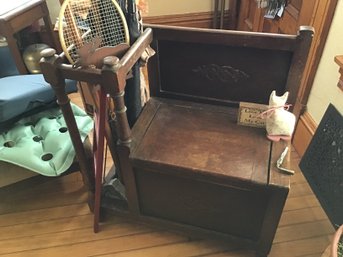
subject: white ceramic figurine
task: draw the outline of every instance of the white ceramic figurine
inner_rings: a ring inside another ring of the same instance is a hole
[[[267,112],[266,124],[267,136],[270,140],[274,141],[278,141],[282,139],[287,141],[291,139],[294,129],[296,118],[294,114],[288,111],[287,112],[289,105],[286,104],[289,92],[285,92],[283,96],[277,96],[275,91],[273,91],[270,96],[269,103],[269,108]]]

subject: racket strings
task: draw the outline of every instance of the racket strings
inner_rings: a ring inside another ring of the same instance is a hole
[[[123,22],[123,17],[118,9],[119,7],[114,4],[113,0],[72,0],[66,7],[64,11],[64,17],[65,23],[63,27],[63,36],[67,50],[73,62],[76,62],[78,58],[78,50],[85,44],[94,42],[95,38],[99,38],[101,43],[99,47],[108,46],[115,46],[121,43],[128,43],[125,20]]]
[[[125,29],[123,24],[122,19],[117,9],[113,5],[111,0],[106,0],[104,1],[98,1],[99,5],[100,5],[99,10],[99,15],[101,18],[101,20],[99,28],[103,35],[102,37],[103,41],[103,46],[111,45],[112,46],[120,44],[125,42]]]

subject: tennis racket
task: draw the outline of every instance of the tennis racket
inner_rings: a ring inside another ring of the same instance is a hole
[[[64,53],[69,62],[73,64],[80,61],[80,57],[84,57],[87,56],[87,52],[91,54],[104,47],[114,47],[123,44],[129,45],[129,32],[125,17],[118,3],[114,0],[65,0],[62,5],[59,15],[59,25],[58,29],[60,42]],[[109,56],[108,51],[99,58]],[[83,62],[88,63],[88,62],[83,60]]]

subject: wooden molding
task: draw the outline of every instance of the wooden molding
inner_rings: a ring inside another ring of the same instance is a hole
[[[293,145],[295,149],[301,157],[303,156],[306,150],[312,139],[317,128],[317,124],[316,123],[308,112],[304,112],[304,114],[300,116],[300,118],[296,127],[293,139]]]
[[[179,14],[169,15],[155,16],[151,16],[143,17],[143,22],[149,24],[158,24],[178,26],[192,27],[205,28],[212,28],[213,22],[213,12],[201,12],[197,13],[191,13]],[[226,11],[224,15],[224,28],[229,28],[230,18],[229,11]]]

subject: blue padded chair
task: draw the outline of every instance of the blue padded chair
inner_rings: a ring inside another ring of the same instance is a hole
[[[42,74],[26,75],[20,75],[16,67],[8,47],[5,45],[0,47],[0,124],[0,133],[8,128],[16,121],[21,118],[51,107],[55,105],[56,97],[51,87],[44,79]],[[66,90],[68,93],[77,92],[76,81],[66,81]]]
[[[31,75],[19,75],[0,78],[0,88],[1,92],[0,97],[0,133],[8,128],[17,120],[25,116],[31,115],[45,109],[52,107],[56,105],[56,96],[50,85],[45,81],[42,74],[35,74]],[[66,90],[68,93],[77,92],[76,81],[68,80],[70,81],[66,81]]]
[[[20,75],[17,69],[7,46],[0,46],[0,133],[6,132],[12,128],[15,122],[19,121],[22,118],[27,117],[57,106],[55,94],[49,83],[46,82],[42,74],[34,74]],[[21,166],[10,163],[11,162],[0,161],[0,180],[3,176],[6,182],[2,181],[3,185],[11,184],[30,177],[34,174],[32,171]],[[66,92],[71,93],[77,91],[76,81],[66,80]],[[80,170],[76,167],[71,167],[67,170]],[[7,181],[9,176],[14,177],[11,181]]]

